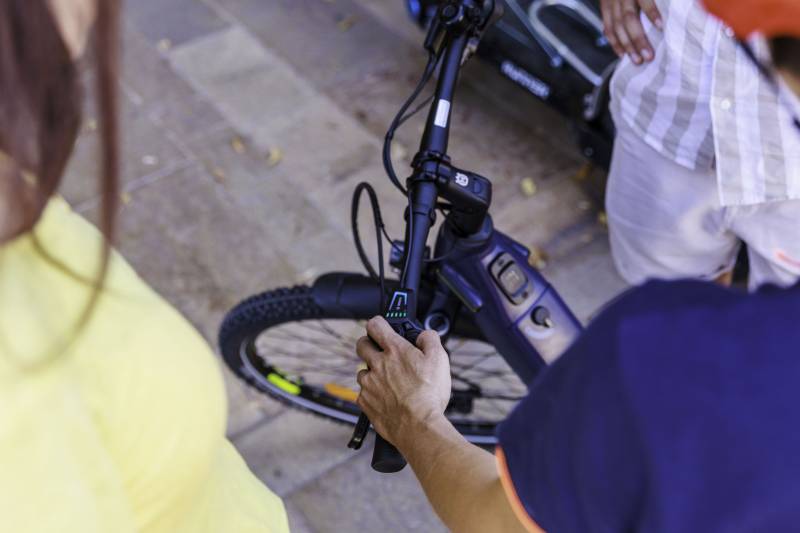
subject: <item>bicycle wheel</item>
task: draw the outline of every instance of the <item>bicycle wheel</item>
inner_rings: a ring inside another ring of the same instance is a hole
[[[219,342],[224,360],[237,376],[258,390],[288,404],[341,423],[354,424],[360,412],[356,404],[358,387],[355,379],[360,361],[355,353],[356,340],[364,334],[365,323],[369,316],[342,319],[334,317],[315,301],[312,287],[298,286],[270,291],[245,300],[228,313],[220,330]],[[445,345],[450,355],[453,383],[453,394],[446,415],[466,439],[476,444],[489,445],[496,443],[495,428],[526,393],[526,388],[491,345],[474,339],[451,336]]]

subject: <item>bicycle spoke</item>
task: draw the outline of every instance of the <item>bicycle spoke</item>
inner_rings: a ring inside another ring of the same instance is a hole
[[[326,384],[334,384],[357,391],[356,374],[360,360],[354,350],[359,334],[363,332],[363,324],[350,320],[308,320],[289,323],[267,330],[258,340],[256,350],[257,355],[289,377],[299,379],[309,386],[324,392]],[[512,408],[528,391],[497,352],[485,342],[467,338],[450,338],[446,345],[450,358],[452,380],[472,389],[461,394],[472,394],[470,413],[458,413],[457,418],[465,423],[494,424],[505,418]]]
[[[276,337],[277,340],[301,342],[302,343],[311,345],[316,349],[321,349],[327,353],[332,353],[339,357],[346,359],[352,359],[356,361],[357,357],[354,349],[352,353],[348,352],[344,352],[334,351],[330,345],[322,342],[312,342],[311,340],[294,337]],[[320,352],[310,351],[308,353],[310,357],[318,358]],[[302,357],[303,354],[294,353],[294,357]]]

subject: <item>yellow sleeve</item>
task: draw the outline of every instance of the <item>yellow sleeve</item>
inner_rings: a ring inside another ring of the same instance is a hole
[[[86,326],[75,336],[74,328],[91,288],[79,279],[92,279],[96,272],[100,238],[98,231],[70,210],[65,201],[53,199],[36,231],[46,250],[67,268],[57,268],[42,258],[28,236],[0,248],[0,533],[288,533],[288,522],[281,500],[255,477],[225,436],[226,400],[219,362],[205,341],[177,311],[151,290],[119,255],[114,252],[105,291]],[[25,370],[55,349],[63,351],[34,370]]]
[[[136,531],[135,522],[117,467],[105,447],[79,391],[54,368],[29,380],[0,384],[5,390],[0,408],[0,519],[0,531],[34,533],[131,533]]]

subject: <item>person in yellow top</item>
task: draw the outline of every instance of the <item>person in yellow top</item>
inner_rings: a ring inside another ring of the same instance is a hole
[[[107,247],[114,217],[104,217],[103,233],[71,211],[65,201],[53,196],[77,132],[74,60],[82,51],[87,33],[97,15],[97,48],[115,39],[117,5],[108,0],[3,0],[0,4],[0,531],[7,533],[133,533],[284,533],[290,529],[282,502],[252,474],[225,435],[226,405],[222,376],[216,358],[199,334],[139,278],[123,258]],[[103,211],[112,214],[116,166],[112,84],[102,82],[114,76],[114,55],[96,51],[104,136]]]

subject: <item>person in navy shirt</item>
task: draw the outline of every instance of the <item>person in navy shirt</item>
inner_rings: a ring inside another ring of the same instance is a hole
[[[625,294],[604,311],[565,354],[538,377],[529,394],[499,428],[496,457],[466,442],[443,415],[451,391],[448,358],[435,332],[422,332],[415,348],[395,332],[378,316],[367,324],[368,336],[358,340],[357,352],[370,368],[359,373],[359,404],[381,435],[397,446],[409,462],[438,515],[455,532],[650,532],[683,533],[800,531],[800,285],[790,289],[765,288],[752,295],[708,283],[693,281],[652,281]],[[766,65],[753,56],[764,77],[797,114],[800,91],[800,0],[706,0],[707,7],[743,38],[758,33],[771,38],[772,62]]]

